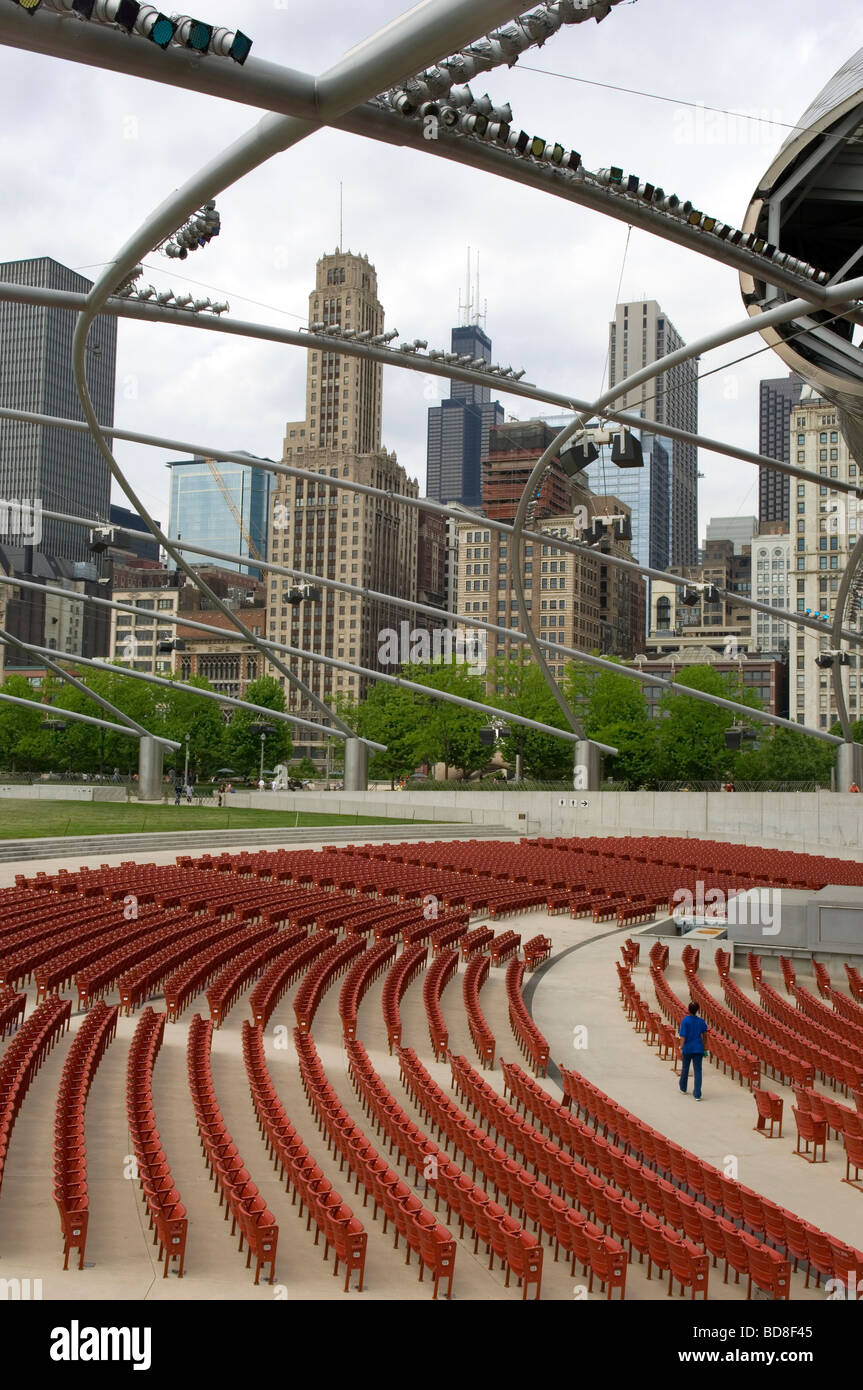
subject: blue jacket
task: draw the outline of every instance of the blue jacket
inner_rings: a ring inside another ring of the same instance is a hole
[[[707,1026],[703,1019],[696,1015],[688,1013],[682,1018],[679,1034],[683,1041],[682,1050],[684,1054],[703,1054],[705,1050],[703,1036],[707,1030]]]

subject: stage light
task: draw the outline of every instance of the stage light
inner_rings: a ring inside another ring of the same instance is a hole
[[[233,41],[229,50],[229,57],[240,65],[244,64],[248,56],[252,46],[252,40],[240,31],[236,31]]]
[[[146,36],[160,48],[166,49],[173,39],[176,32],[176,24],[166,16],[160,13],[156,17]]]
[[[686,585],[679,596],[679,602],[684,605],[690,607],[696,607],[700,602],[701,597],[698,590],[693,585]]]
[[[141,7],[136,0],[120,0],[113,22],[131,34],[138,19]]]
[[[559,461],[563,470],[568,477],[573,478],[583,471],[593,462],[599,458],[599,453],[592,439],[587,438],[568,443],[561,448],[559,455]]]
[[[628,430],[624,430],[612,435],[611,461],[617,466],[624,468],[639,468],[644,466],[643,459],[643,451],[640,441]]]

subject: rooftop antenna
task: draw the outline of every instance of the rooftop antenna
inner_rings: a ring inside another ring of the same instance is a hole
[[[484,302],[483,309],[480,311],[480,271],[479,267],[480,257],[479,251],[477,251],[476,266],[475,298],[473,304],[475,312],[471,320],[479,327],[486,328],[487,314],[487,301]]]
[[[469,325],[471,321],[472,313],[471,287],[470,283],[471,269],[471,259],[470,248],[468,245],[467,254],[465,284],[465,296],[464,301],[459,296],[459,324],[465,326]]]

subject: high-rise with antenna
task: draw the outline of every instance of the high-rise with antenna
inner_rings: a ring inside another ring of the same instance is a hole
[[[481,462],[487,451],[490,428],[504,421],[504,411],[499,402],[491,400],[489,386],[452,380],[449,398],[428,410],[427,495],[436,500],[460,503],[465,506],[478,507],[481,501]],[[451,333],[451,351],[463,359],[465,363],[492,363],[492,343],[485,330],[486,313],[485,306],[480,311],[479,256],[477,251],[475,277],[471,278],[471,248],[468,247],[463,301],[459,295],[459,322]]]

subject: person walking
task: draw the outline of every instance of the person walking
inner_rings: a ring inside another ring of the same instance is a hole
[[[699,1016],[699,1004],[693,1001],[689,1005],[688,1012],[681,1021],[679,1035],[683,1039],[682,1050],[682,1067],[679,1085],[681,1093],[686,1094],[690,1067],[693,1072],[693,1097],[699,1102],[702,1098],[702,1064],[705,1051],[704,1038],[707,1031],[707,1024]]]
[[[182,780],[178,778],[175,783],[174,792],[175,790],[175,806],[179,806],[181,803],[181,798],[184,788]]]

